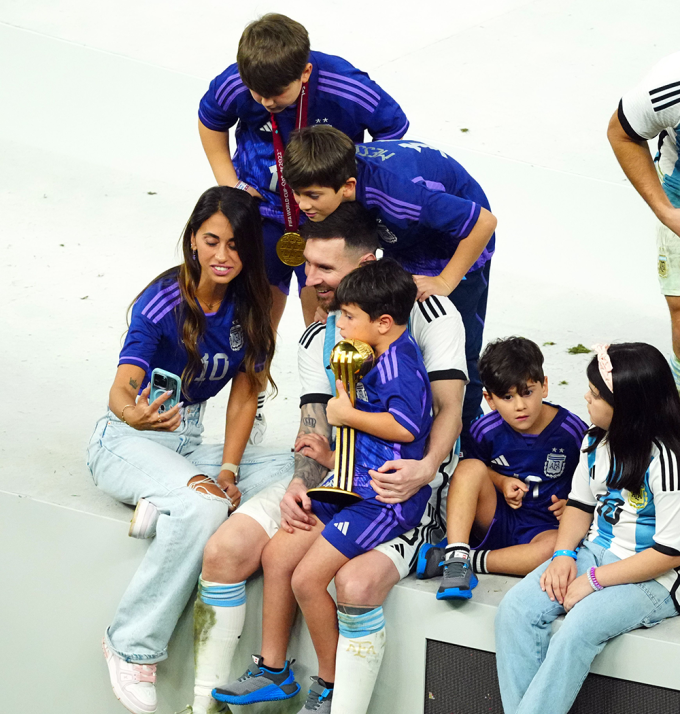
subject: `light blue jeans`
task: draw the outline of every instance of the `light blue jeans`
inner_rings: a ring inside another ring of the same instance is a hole
[[[149,499],[160,511],[155,537],[151,542],[143,560],[123,596],[112,623],[107,631],[108,646],[119,656],[130,662],[153,663],[166,659],[169,639],[198,579],[204,547],[210,537],[228,516],[228,501],[199,493],[186,486],[191,477],[201,474],[216,479],[221,469],[223,449],[222,444],[206,445],[201,444],[203,404],[186,406],[181,426],[174,432],[137,431],[123,423],[110,412],[98,421],[88,448],[88,465],[96,485],[117,500],[134,506],[142,498]],[[241,464],[239,486],[243,501],[270,484],[293,474],[293,454],[246,448]]]
[[[589,671],[592,661],[610,639],[639,627],[650,627],[678,614],[668,590],[655,581],[608,587],[585,597],[567,614],[559,630],[551,637],[551,623],[566,611],[557,601],[551,602],[547,594],[541,590],[539,582],[541,575],[548,566],[547,561],[509,591],[500,604],[495,623],[497,668],[504,714],[566,714],[571,707]],[[579,576],[590,568],[619,560],[611,551],[587,541],[578,553],[577,570]]]

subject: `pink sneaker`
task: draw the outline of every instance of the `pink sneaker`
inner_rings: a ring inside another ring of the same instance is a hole
[[[153,538],[156,533],[156,525],[159,515],[159,511],[151,502],[143,498],[138,501],[132,518],[129,530],[129,536],[134,538],[145,539]]]
[[[110,680],[114,693],[123,706],[135,714],[153,714],[157,708],[157,697],[155,688],[156,664],[146,665],[126,662],[109,649],[104,638],[102,645],[109,672]]]

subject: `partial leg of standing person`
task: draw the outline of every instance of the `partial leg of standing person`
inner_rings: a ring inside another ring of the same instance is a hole
[[[482,267],[467,274],[449,297],[460,313],[462,318],[465,330],[465,349],[469,381],[465,391],[462,415],[463,419],[463,429],[461,433],[462,454],[466,454],[466,449],[470,425],[481,414],[482,388],[477,365],[483,341],[483,334],[486,316],[491,260],[488,260]]]
[[[657,270],[660,287],[668,306],[671,320],[672,338],[672,351],[670,362],[676,384],[680,390],[680,237],[674,233],[666,226],[659,223],[657,230]]]

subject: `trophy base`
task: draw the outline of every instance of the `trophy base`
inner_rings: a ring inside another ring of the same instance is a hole
[[[321,502],[336,505],[343,507],[348,506],[363,499],[364,498],[354,492],[332,487],[319,487],[308,490],[307,493],[311,499]]]

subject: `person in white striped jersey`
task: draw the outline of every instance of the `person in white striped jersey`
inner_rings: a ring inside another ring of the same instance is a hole
[[[496,617],[497,670],[505,714],[565,714],[570,710],[593,660],[611,638],[638,627],[650,627],[678,614],[680,606],[677,595],[680,579],[680,401],[669,366],[659,350],[642,342],[595,346],[596,353],[587,369],[589,388],[585,396],[592,425],[586,435],[582,455],[560,525],[553,558],[535,570],[503,598]],[[567,618],[552,638],[550,623],[565,612]]]
[[[657,267],[660,286],[669,308],[672,326],[673,353],[670,360],[676,385],[680,389],[680,159],[678,154],[677,133],[680,126],[680,51],[663,59],[632,89],[622,97],[617,110],[611,118],[608,130],[608,137],[617,158],[627,177],[658,218],[657,237],[658,259]],[[647,142],[658,137],[658,149],[653,161]]]

